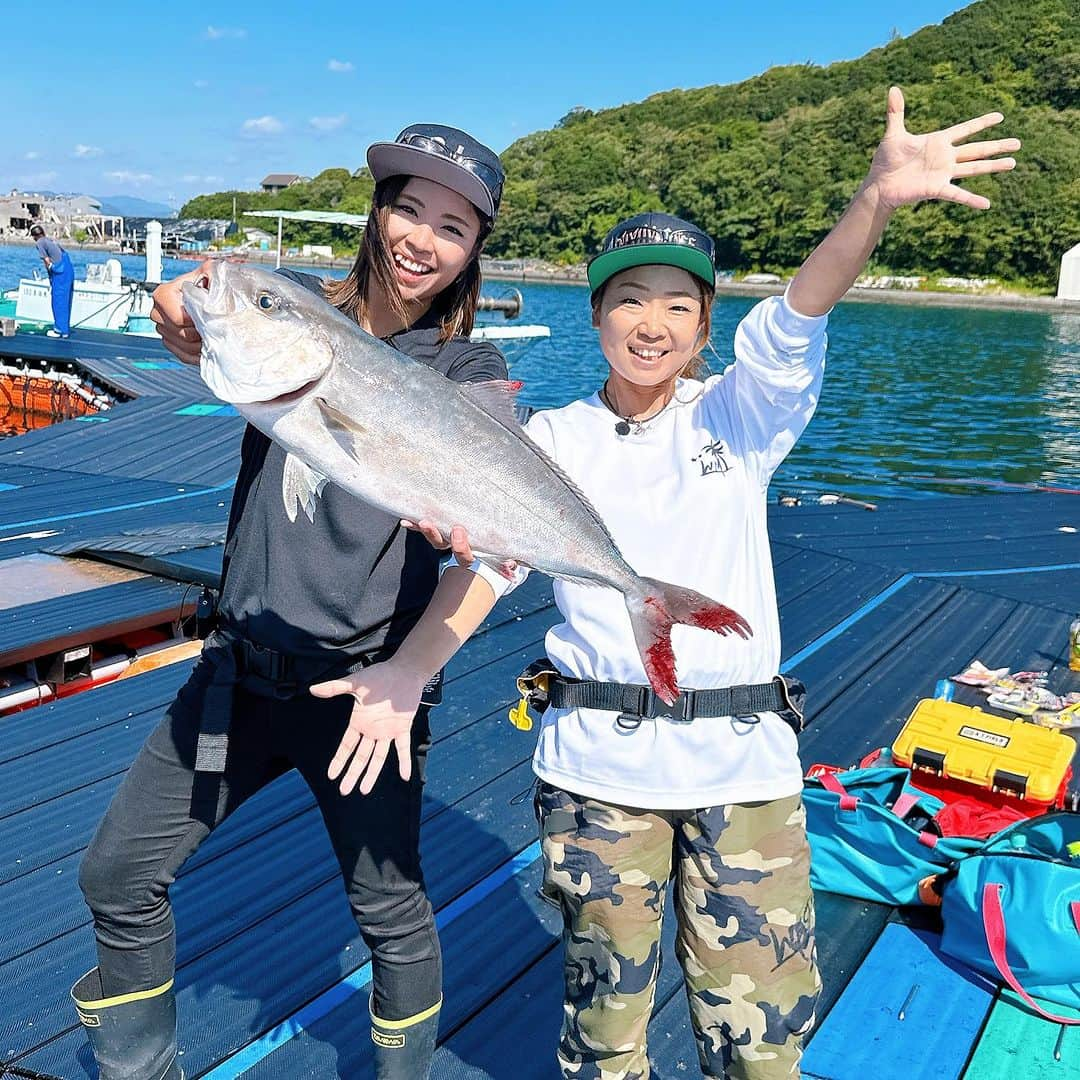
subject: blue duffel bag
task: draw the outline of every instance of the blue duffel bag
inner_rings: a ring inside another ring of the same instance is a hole
[[[1033,996],[1080,1010],[1080,814],[1053,812],[1015,824],[997,833],[956,866],[943,882],[942,915],[944,925],[941,950],[977,970],[1003,981],[1041,1015],[1058,1023],[1078,1025],[1080,1020],[1059,1017],[1039,1007]]]
[[[803,794],[811,852],[811,883],[814,888],[892,905],[918,904],[918,885],[921,879],[944,872],[954,861],[981,847],[981,841],[941,836],[927,826],[944,805],[941,801],[912,787],[909,770],[898,767],[875,766],[807,777]]]

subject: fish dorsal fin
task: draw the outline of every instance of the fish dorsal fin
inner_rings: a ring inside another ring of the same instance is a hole
[[[286,458],[283,473],[282,494],[286,512],[291,522],[296,520],[298,507],[303,509],[310,521],[314,521],[315,502],[328,482],[327,478],[310,467],[290,453]]]
[[[517,393],[524,384],[519,381],[490,381],[460,384],[459,388],[465,396],[529,447],[554,473],[581,502],[617,552],[618,547],[599,513],[578,485],[548,453],[531,439],[514,412]]]
[[[460,384],[460,389],[463,394],[487,413],[502,424],[512,430],[521,427],[514,410],[517,392],[525,385],[520,381],[498,380],[486,381]]]

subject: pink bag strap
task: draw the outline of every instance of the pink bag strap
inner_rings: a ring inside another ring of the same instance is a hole
[[[839,806],[841,810],[853,811],[857,808],[859,800],[848,793],[841,782],[837,779],[835,774],[827,773],[818,777],[819,781],[824,788],[832,793],[840,796]]]
[[[856,809],[859,801],[857,797],[849,794],[844,786],[834,773],[824,773],[816,778],[821,784],[823,788],[840,797],[840,809],[851,811]],[[891,808],[893,813],[899,818],[903,819],[919,802],[920,796],[909,792],[903,792],[896,800]],[[933,839],[922,841],[932,847],[937,840],[932,834],[925,834]]]
[[[892,808],[894,814],[901,819],[905,818],[910,811],[918,804],[920,796],[909,792],[903,792],[895,801]]]
[[[1001,897],[1003,885],[999,883],[985,883],[982,896],[982,914],[985,935],[991,956],[999,973],[1008,986],[1022,998],[1036,1013],[1046,1019],[1063,1025],[1074,1026],[1080,1025],[1080,1018],[1068,1018],[1056,1015],[1041,1008],[1023,988],[1009,966],[1006,954],[1007,939]],[[1080,934],[1080,902],[1071,902],[1070,911],[1076,930]]]

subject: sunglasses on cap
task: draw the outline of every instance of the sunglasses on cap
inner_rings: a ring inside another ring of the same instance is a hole
[[[711,262],[714,258],[715,247],[711,237],[696,229],[681,227],[660,227],[650,224],[632,224],[621,230],[614,230],[603,247],[604,252],[613,251],[630,246],[663,244],[694,248],[707,256]]]
[[[395,141],[399,144],[409,146],[445,157],[465,169],[483,183],[490,191],[496,204],[500,201],[504,176],[486,163],[453,150],[443,139],[424,135],[419,133],[405,133]]]

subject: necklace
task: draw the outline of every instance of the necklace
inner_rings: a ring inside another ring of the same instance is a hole
[[[618,417],[619,421],[615,426],[615,433],[621,436],[628,436],[632,430],[634,435],[640,435],[644,430],[644,425],[654,420],[664,412],[675,398],[674,394],[656,413],[651,416],[642,418],[635,418],[633,414],[623,415],[614,405],[608,392],[608,379],[604,384],[599,393],[599,397],[607,409]]]

